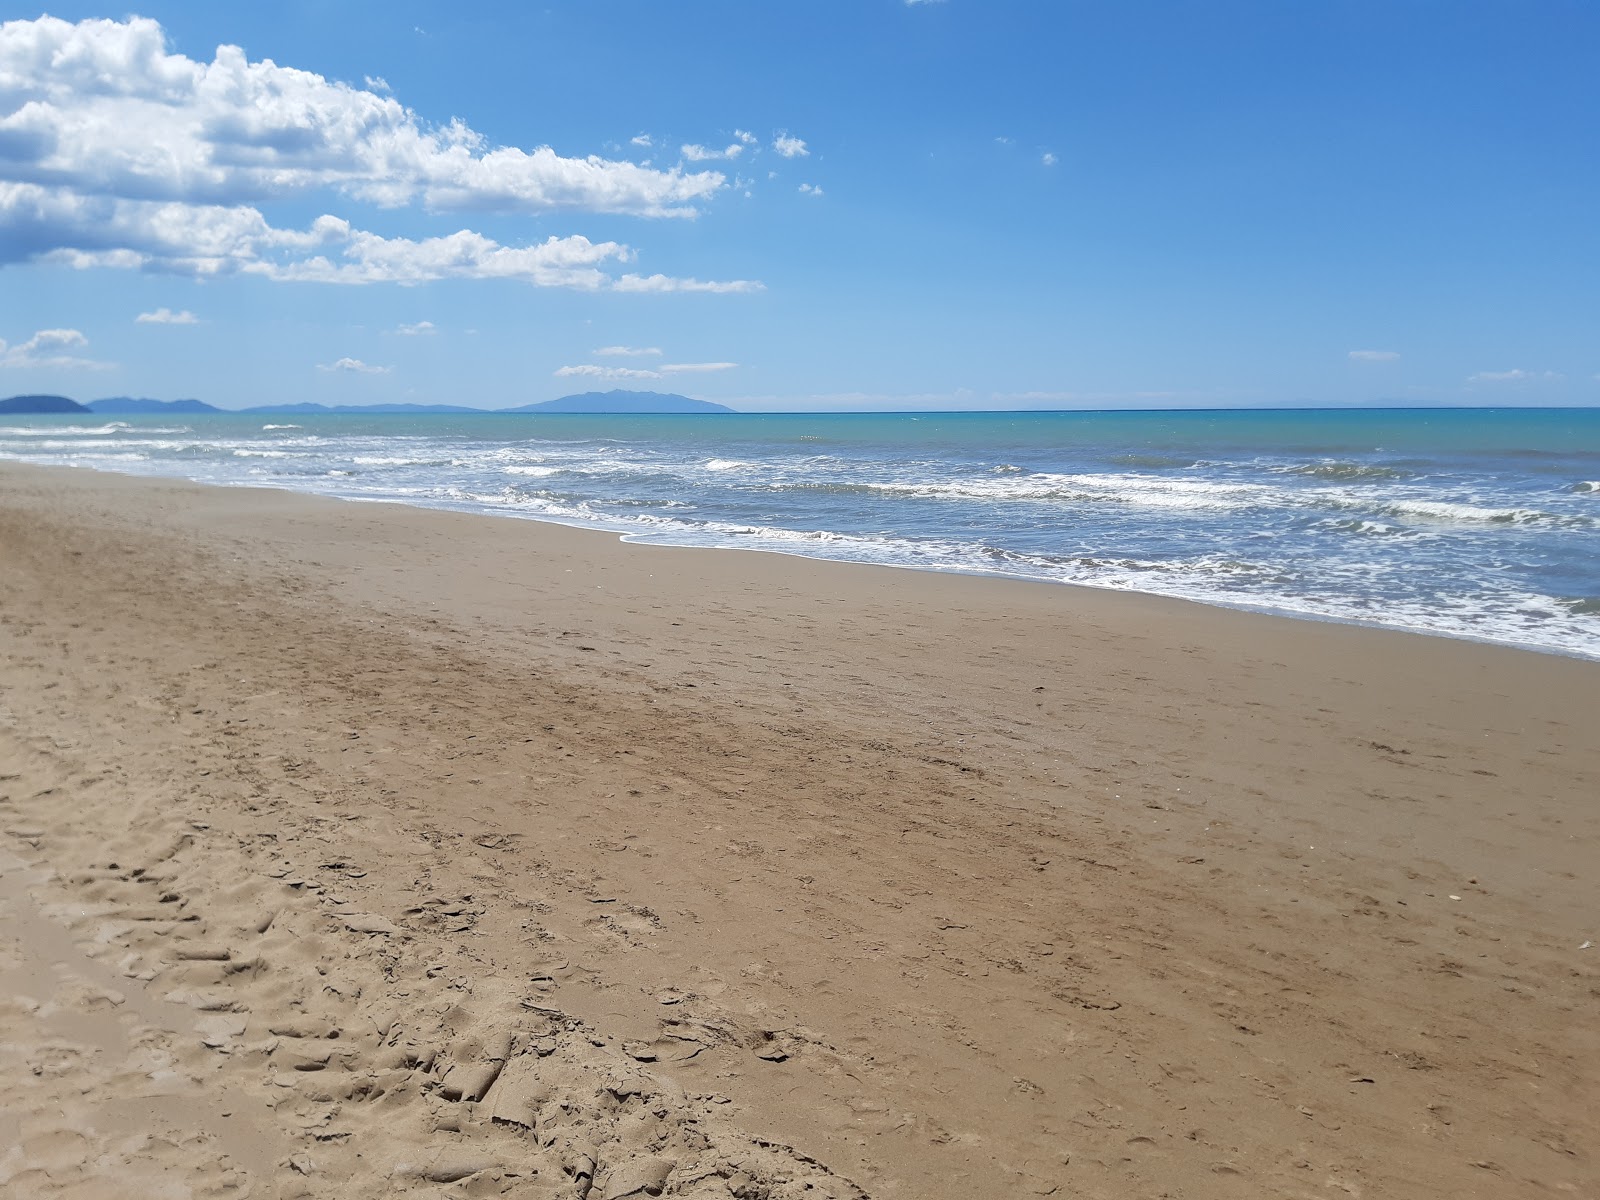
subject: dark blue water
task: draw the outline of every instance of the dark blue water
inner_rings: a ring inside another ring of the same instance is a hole
[[[836,559],[1012,575],[1492,640],[1600,658],[1600,409],[594,417],[546,415],[249,417],[227,414],[160,418],[0,417],[0,457],[516,515],[612,529],[638,541],[782,551]]]

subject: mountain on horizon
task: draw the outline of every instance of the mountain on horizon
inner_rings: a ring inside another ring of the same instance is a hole
[[[0,413],[15,414],[82,413],[92,411],[85,406],[65,397],[54,395],[31,394],[11,397],[0,401]]]
[[[508,413],[670,414],[705,413],[731,413],[735,411],[727,406],[674,394],[613,390],[609,392],[593,392],[571,395],[548,401],[499,410]]]

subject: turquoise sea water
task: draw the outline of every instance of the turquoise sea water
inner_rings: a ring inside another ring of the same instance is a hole
[[[536,518],[618,531],[633,540],[787,552],[834,559],[1003,575],[1146,592],[1242,607],[1473,637],[1600,659],[1600,409],[1528,409],[840,415],[586,416],[557,415],[362,416],[0,417],[0,457]]]

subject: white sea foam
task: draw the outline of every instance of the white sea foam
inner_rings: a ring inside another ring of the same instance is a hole
[[[303,426],[295,424],[270,424],[264,424],[261,428],[265,431],[297,429],[302,429]]]
[[[137,434],[183,434],[192,432],[191,427],[136,426],[121,422],[111,422],[98,426],[51,425],[47,426],[12,426],[0,427],[0,436],[53,438],[70,437],[101,437],[130,432]]]
[[[1517,508],[1494,508],[1457,502],[1409,499],[1383,503],[1380,510],[1398,517],[1453,523],[1492,524],[1525,524],[1536,521],[1556,519],[1550,514],[1536,510]]]
[[[1035,473],[1026,476],[984,477],[935,482],[872,482],[842,485],[886,494],[929,499],[949,498],[994,501],[1008,500],[1122,504],[1140,507],[1183,510],[1236,511],[1270,498],[1272,489],[1260,485],[1136,475]]]

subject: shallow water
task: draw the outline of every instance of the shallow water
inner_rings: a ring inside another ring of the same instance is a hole
[[[0,417],[0,457],[530,517],[614,530],[638,541],[782,551],[826,558],[1004,575],[1163,594],[1214,603],[1433,632],[1600,658],[1600,409],[631,416],[514,415],[316,416],[209,414],[157,417]]]

